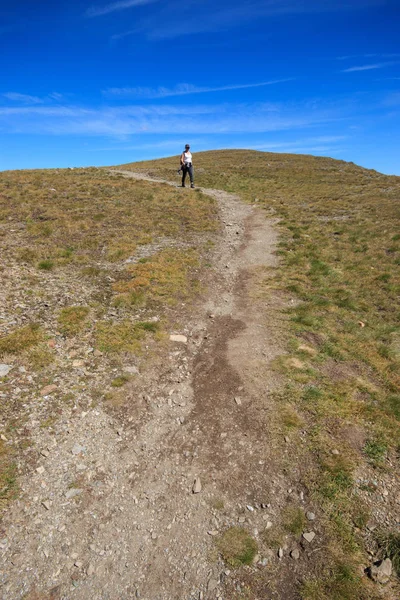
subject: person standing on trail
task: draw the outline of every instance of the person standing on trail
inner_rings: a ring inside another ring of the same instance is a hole
[[[188,172],[190,178],[191,188],[194,188],[194,179],[192,159],[192,155],[190,151],[190,145],[186,143],[185,148],[180,158],[180,162],[182,170],[182,187],[185,187],[185,180]]]

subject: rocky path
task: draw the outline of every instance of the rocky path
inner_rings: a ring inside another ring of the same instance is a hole
[[[237,578],[235,570],[226,567],[215,548],[215,540],[227,527],[242,526],[259,542],[260,552],[248,573],[268,568],[274,574],[280,559],[264,548],[261,537],[279,512],[288,483],[275,467],[275,452],[269,440],[274,417],[269,395],[277,384],[270,368],[270,361],[280,354],[277,312],[281,301],[268,289],[268,279],[278,263],[274,253],[277,240],[274,220],[267,220],[263,212],[242,203],[236,196],[217,190],[201,190],[217,199],[222,227],[208,284],[208,298],[192,312],[179,331],[170,332],[184,337],[170,342],[167,355],[153,360],[126,389],[133,401],[118,419],[99,406],[65,408],[51,431],[33,426],[30,433],[39,459],[21,479],[21,495],[6,515],[0,541],[1,599],[30,599],[125,600],[136,598],[151,600],[232,599],[242,597],[246,573]],[[288,592],[285,596],[271,585],[263,598],[295,598]],[[127,177],[151,179],[131,172],[115,171]],[[30,422],[35,424],[35,409],[31,409]],[[90,377],[99,377],[94,367]]]

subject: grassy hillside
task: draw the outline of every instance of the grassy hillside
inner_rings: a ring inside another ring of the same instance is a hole
[[[60,382],[52,406],[43,408],[40,425],[49,428],[64,404],[104,401],[112,408],[123,402],[123,393],[116,388],[123,386],[124,380],[112,375],[104,379],[101,370],[119,374],[123,362],[142,355],[155,339],[162,343],[164,329],[175,317],[174,306],[193,297],[199,289],[199,274],[208,237],[218,229],[214,201],[199,192],[188,197],[166,186],[130,180],[95,169],[4,172],[0,174],[0,244],[1,248],[0,331],[0,363],[12,365],[10,372],[1,378],[0,509],[14,495],[16,487],[16,459],[21,452],[29,458],[30,446],[28,430],[23,434],[31,405],[37,402],[42,390],[56,379]],[[74,368],[94,369],[97,374],[74,375],[73,357],[78,358]],[[9,443],[15,431],[21,434],[18,448]],[[70,375],[71,381],[62,380]]]
[[[283,428],[291,428],[298,437],[297,459],[304,472],[304,481],[324,511],[329,559],[319,578],[305,581],[302,588],[303,598],[316,599],[370,598],[359,576],[365,550],[390,555],[400,575],[400,537],[398,533],[399,492],[400,410],[400,177],[388,176],[341,161],[316,157],[229,150],[194,154],[196,185],[217,188],[237,193],[246,201],[261,206],[267,214],[280,217],[282,265],[274,285],[286,296],[296,299],[288,313],[291,335],[287,345],[288,357],[283,357],[275,367],[286,374],[286,387],[276,399],[284,408]],[[178,157],[124,165],[122,168],[177,181]],[[307,432],[307,444],[301,434]]]

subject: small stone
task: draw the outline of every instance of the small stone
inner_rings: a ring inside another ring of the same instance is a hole
[[[271,521],[267,521],[265,528],[266,530],[270,530],[268,529],[272,528],[273,524]]]
[[[103,353],[99,350],[98,349],[94,350],[93,354],[95,357],[99,357],[102,356]]]
[[[90,563],[87,569],[87,574],[88,576],[92,576],[94,574],[95,570],[94,566],[91,564]]]
[[[312,532],[307,532],[303,533],[303,537],[307,542],[311,543],[315,537],[315,532],[311,531]]]
[[[55,339],[52,339],[48,340],[47,344],[49,348],[55,348],[56,344],[56,340]]]
[[[175,342],[182,343],[187,343],[187,337],[183,335],[175,334],[171,334],[170,336],[170,340]]]
[[[139,370],[136,366],[132,365],[133,366],[125,366],[123,369],[124,372],[134,375],[138,375],[139,374]]]
[[[242,401],[240,397],[235,397],[234,399],[236,404],[239,406],[242,405]]]
[[[79,360],[73,360],[72,365],[74,367],[79,368],[84,366],[84,362],[85,361],[77,359]]]
[[[281,558],[283,557],[284,553],[283,548],[280,547],[278,551],[278,557]]]
[[[36,469],[37,473],[42,474],[43,474],[45,470],[44,466],[41,466]]]
[[[208,534],[209,535],[213,537],[217,536],[219,534],[218,530],[212,530],[207,532]]]
[[[85,447],[84,447],[79,444],[75,444],[72,449],[71,451],[73,455],[78,455],[84,452],[85,451]]]
[[[0,364],[0,377],[5,377],[9,372],[12,368],[12,366],[11,365],[3,364],[4,363]]]
[[[40,454],[44,457],[48,457],[50,453],[48,449],[44,449],[40,451]]]
[[[392,561],[388,558],[377,564],[372,565],[370,569],[370,575],[372,579],[378,583],[383,584],[388,583],[391,577],[392,573]]]
[[[47,510],[50,510],[50,506],[51,506],[50,502],[46,500],[42,502],[43,507]]]
[[[286,443],[289,443],[290,439],[288,436],[284,436],[284,439]]]
[[[254,510],[253,506],[249,505],[246,506],[246,507],[248,511],[253,512],[254,512]]]
[[[192,488],[192,492],[195,494],[201,492],[202,488],[202,486],[201,481],[199,477],[196,477]]]
[[[53,384],[51,385],[46,386],[40,391],[40,395],[42,396],[44,396],[48,395],[57,390],[57,385]]]
[[[339,451],[336,449],[332,449],[331,453],[334,455],[339,455]]]
[[[307,512],[306,514],[306,518],[310,521],[314,521],[315,519],[316,518],[314,513],[312,512]]]
[[[389,493],[387,489],[384,489],[382,493],[383,496],[386,497],[390,494]]]
[[[151,537],[152,540],[156,540],[158,536],[157,535],[155,532],[152,532]]]
[[[70,499],[77,496],[81,494],[83,490],[78,488],[70,488],[65,494],[66,498],[69,499]]]
[[[208,581],[207,590],[210,592],[214,591],[218,586],[219,585],[219,581],[215,579],[211,579]]]
[[[290,555],[294,560],[298,560],[300,556],[299,550],[297,549],[293,549],[290,554]]]
[[[75,561],[74,566],[78,568],[82,568],[83,564],[83,562],[81,561]]]

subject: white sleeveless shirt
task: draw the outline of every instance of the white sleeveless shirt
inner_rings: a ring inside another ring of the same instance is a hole
[[[192,155],[190,151],[188,152],[184,152],[184,162],[185,164],[192,163]]]

